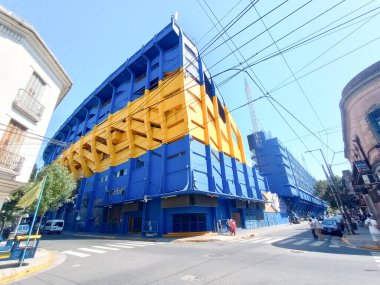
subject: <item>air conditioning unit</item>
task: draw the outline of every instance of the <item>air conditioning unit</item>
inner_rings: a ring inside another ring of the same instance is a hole
[[[365,174],[367,175],[362,175],[362,177],[365,185],[366,184],[372,184],[377,182],[375,176],[372,174]]]

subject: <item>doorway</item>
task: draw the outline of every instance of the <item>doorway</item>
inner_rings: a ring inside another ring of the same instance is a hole
[[[234,221],[235,219],[236,227],[239,227],[239,229],[242,225],[241,221],[241,217],[240,213],[232,213],[232,217]]]
[[[135,234],[137,233],[141,233],[142,229],[142,217],[140,216],[129,216],[128,221],[128,232],[131,233]]]

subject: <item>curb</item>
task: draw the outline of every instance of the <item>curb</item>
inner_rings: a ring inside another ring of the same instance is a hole
[[[55,256],[49,251],[45,250],[47,251],[49,256],[48,260],[42,263],[31,268],[26,268],[20,272],[14,273],[9,276],[0,279],[0,284],[5,284],[25,277],[29,275],[42,270],[48,267],[53,265],[56,260]]]

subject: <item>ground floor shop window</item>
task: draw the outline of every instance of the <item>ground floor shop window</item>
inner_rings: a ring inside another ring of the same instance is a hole
[[[173,231],[176,232],[191,232],[206,231],[206,214],[175,214],[177,215],[173,215]]]

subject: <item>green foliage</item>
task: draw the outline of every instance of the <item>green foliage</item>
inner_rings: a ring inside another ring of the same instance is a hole
[[[316,182],[315,189],[315,195],[320,198],[328,202],[329,206],[334,212],[338,207],[335,200],[330,184],[327,180],[320,180]],[[338,176],[334,176],[334,182],[338,189],[338,193],[341,199],[343,204],[348,208],[355,208],[357,205],[357,200],[355,196],[348,193],[348,190],[345,188],[342,177]]]
[[[3,205],[2,210],[1,208],[2,212],[0,215],[0,221],[1,227],[6,223],[11,223],[15,222],[19,215],[20,215],[26,212],[16,206],[20,198],[23,196],[25,187],[22,187],[22,188],[15,192],[9,197],[9,201],[5,202]]]
[[[56,210],[63,205],[63,203],[71,201],[74,199],[73,192],[76,189],[77,183],[74,177],[66,167],[56,164],[52,164],[42,169],[38,175],[36,181],[31,181],[11,195],[10,200],[3,205],[2,211],[5,211],[0,216],[0,220],[1,226],[8,222],[14,223],[21,214],[34,212],[37,204],[37,198],[32,195],[30,199],[34,200],[28,208],[22,209],[17,206],[17,204],[21,198],[29,193],[46,176],[46,180],[43,195],[38,213],[42,218],[48,210]]]
[[[37,177],[37,181],[42,180],[46,175],[46,180],[44,188],[44,191],[39,210],[39,213],[42,217],[48,210],[56,210],[63,205],[63,203],[71,201],[73,197],[72,195],[74,190],[76,189],[77,183],[74,177],[69,170],[65,167],[61,165],[57,164],[53,164],[43,168]],[[32,207],[34,210],[36,202],[35,202]]]

